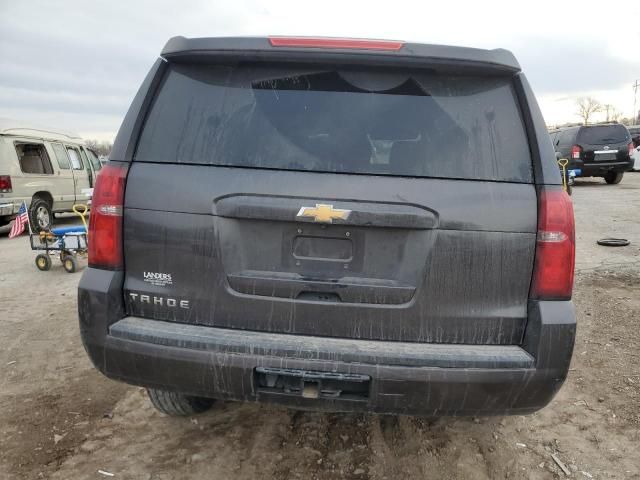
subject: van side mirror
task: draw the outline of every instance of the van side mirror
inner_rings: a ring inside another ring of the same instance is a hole
[[[557,161],[561,159],[562,158],[562,154],[556,150],[555,155]]]

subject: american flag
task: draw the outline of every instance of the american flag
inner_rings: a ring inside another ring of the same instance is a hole
[[[10,239],[20,235],[24,232],[25,226],[29,221],[27,207],[25,202],[23,202],[19,210],[9,234]]]

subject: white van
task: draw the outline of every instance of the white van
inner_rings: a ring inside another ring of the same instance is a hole
[[[102,166],[95,153],[86,147],[81,137],[76,134],[56,130],[30,127],[19,121],[0,119],[0,226],[6,225],[14,218],[24,200],[27,204],[32,227],[35,231],[46,230],[51,227],[54,213],[71,211],[74,204],[88,204],[96,175]]]

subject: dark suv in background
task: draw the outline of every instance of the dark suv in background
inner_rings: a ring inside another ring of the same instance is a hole
[[[603,177],[608,184],[618,184],[622,179],[625,171],[632,170],[634,162],[632,157],[634,149],[630,133],[624,125],[615,123],[570,127],[549,131],[558,158],[565,158],[569,160],[567,169],[574,171],[576,177]]]
[[[511,52],[381,41],[315,38],[177,38],[171,39],[143,83],[126,116],[94,192],[90,229],[89,265],[79,285],[79,311],[82,340],[94,365],[108,377],[146,387],[155,406],[165,414],[184,415],[204,410],[216,399],[274,402],[298,408],[431,415],[515,414],[532,412],[546,405],[562,385],[569,367],[576,329],[573,302],[574,229],[572,205],[562,186],[554,152],[532,91]]]

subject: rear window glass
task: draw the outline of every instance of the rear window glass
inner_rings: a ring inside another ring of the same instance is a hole
[[[45,174],[52,175],[53,171],[50,160],[44,145],[39,143],[15,143],[15,147],[19,160],[20,167],[23,173],[32,174]]]
[[[587,144],[600,144],[621,143],[628,142],[629,138],[628,130],[622,125],[603,125],[599,126],[591,126],[581,128],[578,137],[578,143]]]
[[[290,67],[173,65],[164,79],[143,128],[135,157],[139,161],[204,164],[290,170],[531,182],[531,163],[527,140],[510,79],[498,77],[453,76],[426,72],[337,70],[323,67],[300,69]]]

